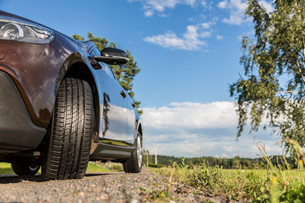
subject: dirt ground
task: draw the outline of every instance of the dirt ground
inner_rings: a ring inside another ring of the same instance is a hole
[[[154,202],[158,201],[167,202],[234,202],[222,197],[214,197],[210,195],[199,192],[192,188],[179,183],[169,185],[166,178],[149,173],[145,168],[142,173],[138,174],[112,173],[88,173],[83,179],[77,180],[43,181],[41,176],[29,177],[23,177],[23,178],[12,175],[8,176],[0,176],[0,202],[85,202],[130,202],[134,203],[139,202]]]

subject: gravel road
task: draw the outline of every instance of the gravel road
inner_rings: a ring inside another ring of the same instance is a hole
[[[158,198],[166,202],[229,202],[225,197],[214,197],[195,191],[194,189],[181,184],[173,184],[168,187],[168,181],[163,177],[148,172],[145,169],[143,173],[137,174],[113,173],[105,173],[87,174],[83,179],[77,180],[43,181],[40,176],[37,176],[29,178],[20,178],[16,176],[0,176],[0,202],[85,202],[130,202],[134,203],[139,202],[154,202],[157,196]],[[166,191],[165,188],[171,188]]]

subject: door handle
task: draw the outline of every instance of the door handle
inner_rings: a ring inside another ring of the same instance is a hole
[[[126,95],[124,91],[122,89],[120,93],[123,98],[126,98]]]

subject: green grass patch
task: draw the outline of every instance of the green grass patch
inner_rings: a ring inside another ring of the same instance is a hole
[[[101,166],[103,165],[96,164],[92,162],[89,162],[88,165],[86,173],[87,172],[93,172],[91,173],[98,172],[112,172],[112,170],[108,168]]]
[[[95,162],[90,161],[88,165],[87,172],[116,172],[123,171],[123,167],[121,163],[117,163],[109,162],[103,163],[99,161],[95,161]]]
[[[94,172],[98,173],[99,172],[104,173],[116,171],[122,171],[122,167],[118,164],[113,163],[111,164],[91,162],[90,161],[87,168],[87,172],[96,173]],[[11,175],[15,174],[12,169],[10,163],[0,162],[0,175]],[[41,172],[41,168],[38,173],[39,175]]]
[[[13,169],[12,171],[11,164],[9,163],[4,163],[0,162],[0,175],[5,175],[14,174]]]

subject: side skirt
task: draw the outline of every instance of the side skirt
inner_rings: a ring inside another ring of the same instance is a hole
[[[90,158],[90,160],[100,160],[119,161],[119,162],[128,159],[132,154],[135,149],[135,147],[134,146],[130,147],[124,146],[117,146],[103,143],[99,143],[96,149],[93,153]]]

